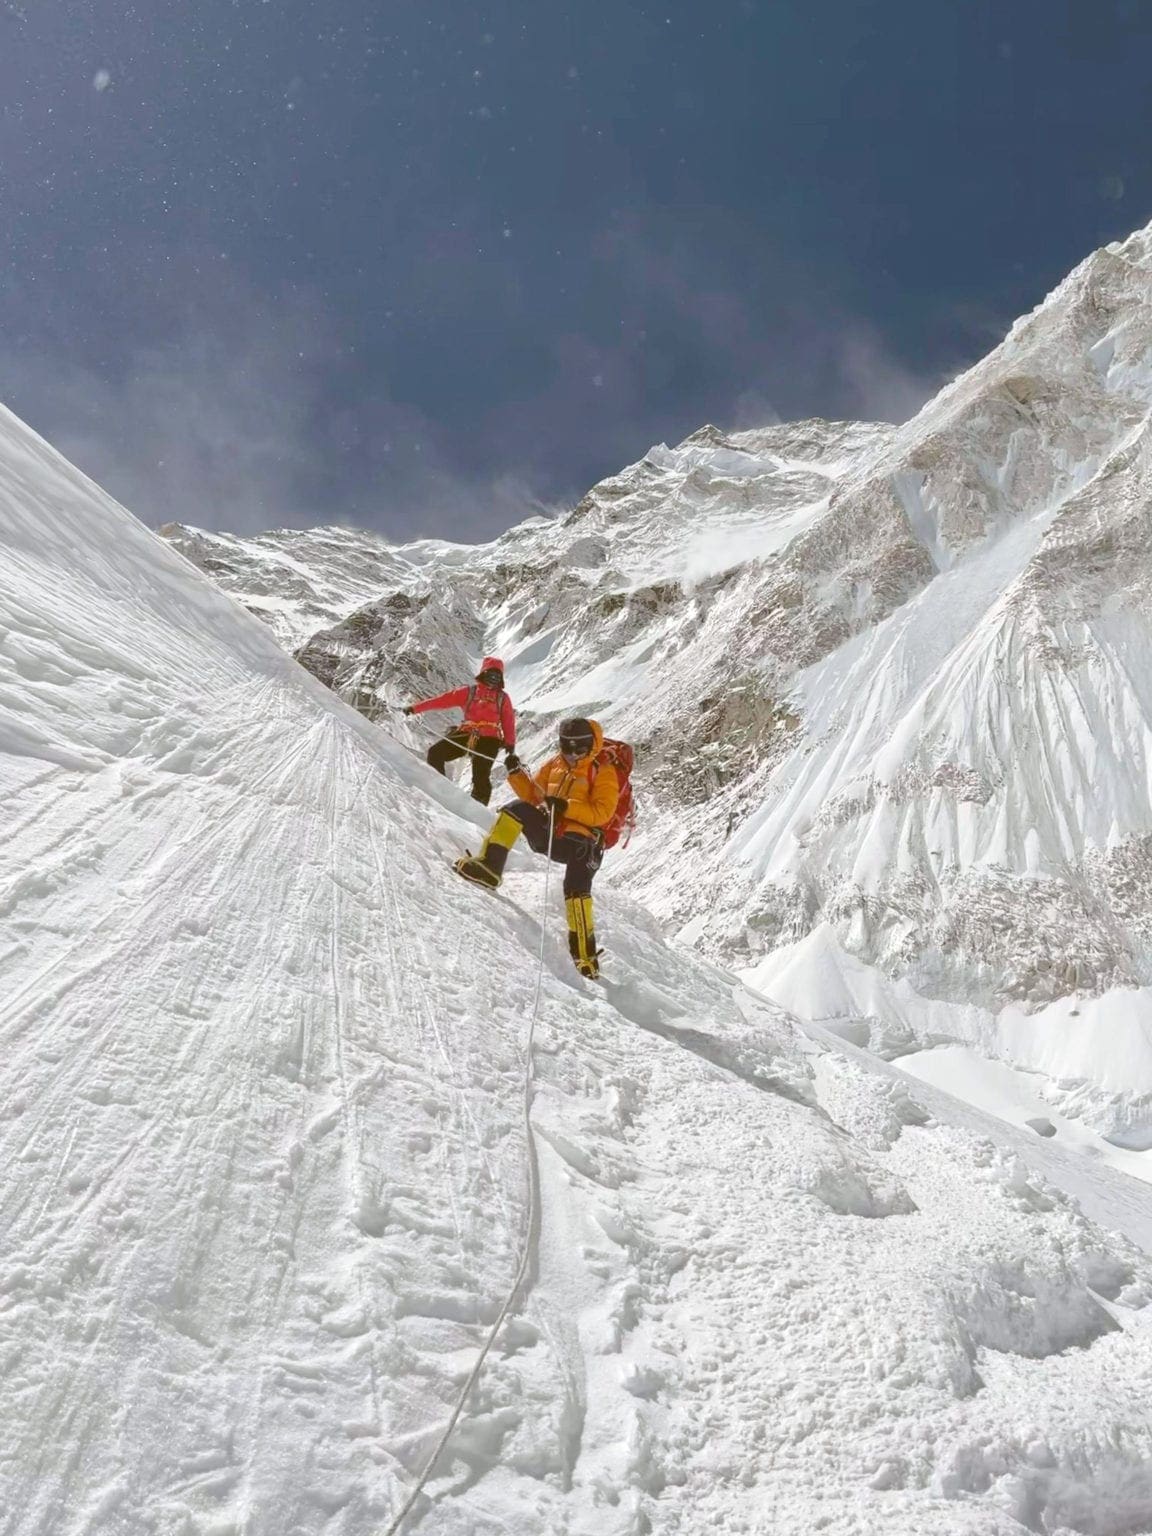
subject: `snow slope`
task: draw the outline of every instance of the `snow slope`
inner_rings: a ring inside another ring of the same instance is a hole
[[[875,1065],[832,1036],[813,1040],[719,969],[665,943],[657,922],[603,879],[598,891],[612,979],[603,989],[579,981],[564,950],[556,883],[525,857],[495,899],[458,882],[448,859],[479,828],[472,803],[293,664],[268,633],[8,415],[0,419],[0,527],[8,576],[0,595],[0,1032],[0,1527],[6,1536],[372,1536],[391,1528],[433,1451],[526,1253],[526,1280],[447,1447],[403,1528],[448,1536],[736,1533],[1132,1533],[1152,1528],[1152,1345],[1148,1210],[1105,1168],[1079,1190],[1100,1228],[1044,1176],[1068,1172],[1059,1152],[1038,1139],[998,1148],[971,1114]],[[543,955],[536,1049],[525,1056]]]

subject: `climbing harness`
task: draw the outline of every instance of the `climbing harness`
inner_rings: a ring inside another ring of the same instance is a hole
[[[480,757],[495,765],[496,757],[477,751],[471,746],[462,741],[457,740],[453,744],[469,755]],[[452,732],[442,733],[436,737],[436,741],[449,739],[459,727],[454,727]],[[418,748],[408,747],[406,742],[398,742],[405,747],[423,760],[423,754]],[[466,739],[470,742],[479,738],[476,733],[470,733]],[[398,741],[398,737],[393,739]]]
[[[456,1401],[448,1421],[401,1509],[386,1529],[385,1536],[397,1536],[429,1479],[436,1464],[454,1432],[468,1398],[479,1379],[486,1359],[519,1294],[528,1270],[539,1227],[539,1166],[535,1134],[531,1121],[534,1084],[534,1040],[542,993],[555,810],[549,806],[549,835],[540,926],[541,931],[535,988],[526,1039],[522,1113],[527,1154],[527,1216],[519,1261],[511,1287]]]

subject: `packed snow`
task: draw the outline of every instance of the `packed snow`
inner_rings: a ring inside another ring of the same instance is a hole
[[[373,1536],[400,1528],[443,1536],[639,1536],[645,1532],[1013,1536],[1026,1530],[1116,1536],[1152,1527],[1152,1260],[1144,1187],[1025,1129],[1014,1133],[815,1025],[809,1032],[720,967],[669,941],[608,864],[596,890],[608,981],[581,982],[567,956],[556,880],[525,854],[494,898],[458,881],[449,862],[488,818],[381,725],[370,724],[288,658],[267,630],[9,416],[0,419],[0,777],[6,817],[0,853],[0,1190],[0,1504],[6,1536]],[[507,1303],[477,1382],[463,1390]]]

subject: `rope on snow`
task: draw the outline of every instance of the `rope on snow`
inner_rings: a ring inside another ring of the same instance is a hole
[[[447,1423],[405,1502],[386,1530],[385,1536],[396,1536],[415,1505],[456,1427],[468,1398],[479,1379],[485,1362],[499,1332],[516,1301],[528,1270],[539,1229],[539,1165],[536,1141],[531,1119],[534,1084],[534,1040],[542,993],[554,822],[554,807],[549,806],[549,836],[540,927],[541,933],[535,990],[526,1039],[522,1113],[527,1153],[527,1217],[519,1262],[510,1290],[457,1399]]]

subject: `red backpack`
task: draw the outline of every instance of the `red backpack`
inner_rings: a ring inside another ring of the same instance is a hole
[[[635,811],[631,780],[634,758],[633,748],[623,741],[605,738],[596,760],[597,767],[608,762],[615,768],[619,782],[619,797],[612,817],[603,830],[605,847],[610,848],[616,845],[623,835],[626,847],[635,825]]]

